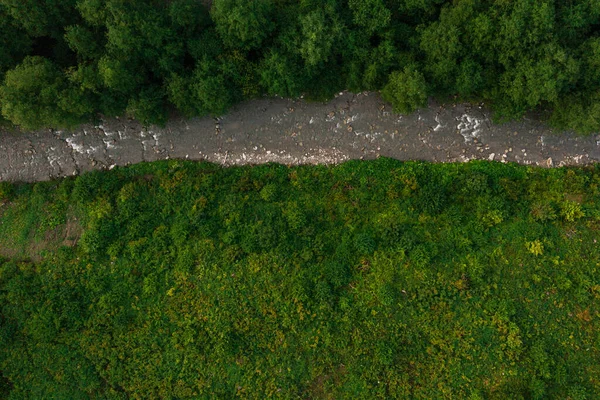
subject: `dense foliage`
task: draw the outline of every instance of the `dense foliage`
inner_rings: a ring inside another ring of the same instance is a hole
[[[370,162],[350,162],[334,167],[318,166],[288,167],[276,165],[224,169],[211,164],[174,161],[146,164],[33,185],[0,184],[0,247],[6,258],[0,262],[0,369],[4,378],[0,385],[7,399],[85,399],[309,398],[524,399],[594,399],[600,397],[600,173],[600,168],[551,170],[483,162],[439,165],[381,159]]]
[[[493,107],[499,120],[518,118],[531,109],[541,110],[555,126],[588,132],[600,130],[600,3],[594,0],[567,1],[549,0],[222,0],[62,0],[0,0],[0,105],[3,117],[25,128],[72,126],[81,121],[126,113],[146,123],[163,123],[173,111],[188,116],[221,114],[238,101],[263,95],[301,96],[316,100],[327,99],[340,90],[380,90],[398,112],[409,112],[425,104],[429,95],[445,100],[485,101]]]

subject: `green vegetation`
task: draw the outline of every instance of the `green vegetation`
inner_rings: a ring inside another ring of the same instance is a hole
[[[531,110],[541,111],[553,126],[585,132],[600,131],[600,3],[594,0],[567,1],[549,0],[251,0],[43,0],[0,0],[0,108],[3,118],[27,129],[71,126],[100,116],[130,115],[145,123],[164,123],[173,112],[187,116],[220,115],[241,100],[267,95],[294,97],[304,95],[310,100],[326,100],[341,90],[380,90],[396,111],[408,113],[425,104],[432,95],[443,101],[484,101],[493,108],[497,120],[518,119]]]
[[[349,162],[335,167],[270,165],[224,169],[213,164],[165,161],[34,184],[0,184],[0,299],[0,394],[9,399],[159,399],[262,398],[571,399],[596,399],[600,393],[600,167],[543,169],[499,163],[432,164],[381,159],[370,162]],[[370,14],[362,12],[360,22],[368,24]]]

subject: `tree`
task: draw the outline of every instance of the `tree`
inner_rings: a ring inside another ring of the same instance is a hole
[[[425,79],[421,72],[414,66],[407,66],[401,71],[396,71],[391,74],[387,84],[382,91],[382,95],[384,99],[392,104],[394,111],[402,113],[409,113],[416,110],[417,108],[425,106],[427,101],[427,87]]]
[[[51,36],[55,38],[59,38],[64,27],[71,24],[77,20],[77,13],[75,7],[77,0],[63,0],[59,1],[51,0],[0,0],[0,7],[3,7],[15,20],[22,27],[33,37]]]
[[[173,74],[167,81],[167,92],[169,101],[181,112],[188,117],[208,114],[215,115],[220,115],[224,113],[237,101],[243,97],[239,87],[235,83],[235,78],[231,74],[231,68],[224,63],[218,63],[208,59],[199,63],[192,73],[188,75]]]
[[[314,10],[300,17],[300,22],[301,36],[298,37],[298,49],[300,54],[308,67],[313,67],[326,62],[331,58],[334,51],[334,44],[341,38],[342,32],[342,25],[337,19],[331,6]]]
[[[304,86],[302,72],[298,66],[298,61],[281,51],[273,50],[262,60],[260,67],[260,81],[262,86],[267,93],[271,95],[277,95],[285,97],[296,97],[300,95]]]
[[[4,84],[0,88],[0,101],[3,116],[12,122],[26,129],[37,129],[43,127],[59,127],[72,126],[82,121],[83,117],[89,117],[93,108],[88,99],[81,92],[70,87],[66,78],[62,71],[49,60],[41,57],[27,57],[21,64],[6,73]]]
[[[222,66],[213,61],[206,60],[198,65],[194,71],[192,81],[192,86],[194,95],[198,102],[197,110],[202,110],[203,114],[208,113],[215,116],[224,114],[241,96],[238,89],[234,86],[232,81],[223,73]]]
[[[456,77],[455,90],[462,98],[467,98],[474,95],[477,96],[485,86],[485,78],[484,67],[478,62],[472,59],[466,58],[458,65],[458,73]]]
[[[189,34],[195,33],[210,25],[211,21],[207,8],[200,1],[194,0],[174,0],[169,3],[168,13],[171,19],[172,25],[179,28],[183,28]]]
[[[259,47],[275,28],[273,18],[274,10],[274,3],[270,0],[255,0],[251,1],[243,0],[215,0],[213,5],[211,14],[217,30],[225,45],[231,48],[235,48],[243,50],[250,50]]]
[[[600,88],[600,38],[596,37],[592,37],[581,44],[579,52],[582,56],[581,57],[582,70],[580,76],[580,83],[583,90],[586,90]]]
[[[81,61],[86,60],[99,60],[103,54],[106,43],[104,32],[89,27],[85,25],[71,25],[66,28],[65,39],[70,48],[77,53]]]
[[[135,96],[130,98],[126,109],[127,113],[145,125],[155,124],[163,126],[167,121],[168,115],[165,101],[167,96],[164,90],[161,86],[146,86]]]
[[[134,63],[130,63],[115,57],[105,56],[98,62],[98,68],[99,74],[103,81],[104,86],[114,91],[128,95],[134,92],[144,81],[144,77],[142,72]]]
[[[467,57],[471,57],[471,50],[464,42],[469,39],[464,34],[465,29],[473,18],[475,3],[471,0],[461,0],[442,8],[438,19],[422,29],[420,40],[420,49],[426,54],[426,61],[424,65],[424,70],[431,79],[431,84],[439,91],[443,93],[452,93],[456,91],[456,77],[460,76],[462,60]],[[464,87],[464,81],[460,85]]]
[[[519,118],[527,111],[543,104],[554,103],[564,94],[566,89],[575,83],[579,74],[579,64],[563,49],[556,45],[541,46],[538,52],[516,64],[511,70],[507,71],[501,76],[492,98],[497,104],[497,113],[500,118]]]
[[[304,93],[309,100],[327,100],[338,90],[380,90],[398,109],[411,110],[425,103],[426,94],[440,97],[442,101],[457,95],[468,101],[487,101],[501,118],[517,118],[533,108],[566,107],[567,114],[581,116],[583,124],[573,121],[574,126],[593,126],[583,115],[587,111],[595,114],[596,92],[600,87],[600,47],[595,33],[600,17],[600,6],[597,1],[507,0],[484,1],[466,0],[145,0],[0,0],[0,76],[20,63],[27,55],[47,58],[61,74],[65,89],[54,107],[74,107],[66,112],[71,115],[87,115],[92,105],[107,117],[127,111],[149,122],[153,113],[163,119],[169,102],[186,115],[223,112],[237,101],[266,94],[294,97]],[[572,107],[564,103],[564,99],[574,99]]]
[[[391,69],[398,63],[399,53],[396,49],[392,41],[388,40],[384,40],[379,46],[371,49],[366,67],[364,72],[363,85],[367,90],[376,90],[384,85],[389,75]],[[405,57],[405,59],[409,59],[409,57]]]
[[[348,4],[353,13],[353,19],[356,24],[364,28],[370,34],[381,33],[389,25],[391,18],[391,12],[386,6],[383,0],[349,0]]]
[[[577,95],[571,95],[562,97],[555,102],[550,120],[552,125],[560,129],[572,129],[581,133],[591,133],[600,131],[600,91],[597,90],[593,93],[585,93]]]
[[[106,24],[106,20],[108,16],[108,12],[106,8],[107,1],[101,0],[78,0],[76,7],[80,14],[88,25],[100,27]]]
[[[178,111],[188,118],[200,115],[202,115],[204,112],[199,105],[194,93],[192,85],[192,80],[191,76],[175,74],[174,72],[167,81],[167,93],[169,102],[175,106]]]
[[[32,41],[23,29],[18,26],[16,22],[11,16],[7,14],[5,9],[0,6],[0,77],[9,69],[13,67],[26,55],[31,51]]]

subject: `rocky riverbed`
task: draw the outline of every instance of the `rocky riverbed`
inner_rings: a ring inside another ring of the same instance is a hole
[[[173,158],[210,161],[226,165],[254,164],[270,162],[293,164],[339,163],[351,159],[371,159],[382,156],[405,160],[424,160],[436,162],[464,162],[474,159],[537,165],[545,167],[588,164],[600,161],[600,134],[583,137],[567,132],[555,132],[534,118],[502,124],[492,124],[490,111],[482,105],[457,104],[441,105],[431,101],[428,107],[409,115],[398,115],[375,92],[355,94],[344,92],[328,103],[308,103],[300,99],[260,99],[242,103],[220,118],[173,119],[164,127],[144,127],[135,121],[122,118],[108,119],[97,125],[84,125],[73,131],[4,132],[0,133],[0,180],[15,181],[40,181],[96,169],[109,169],[135,163]]]

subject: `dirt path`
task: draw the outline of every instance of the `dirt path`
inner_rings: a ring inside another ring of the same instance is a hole
[[[425,160],[439,162],[466,161],[473,159],[508,161],[545,166],[580,165],[600,161],[600,134],[582,137],[569,133],[555,133],[534,119],[498,125],[491,124],[490,113],[485,108],[464,104],[443,107],[432,102],[428,107],[408,116],[397,115],[376,93],[342,93],[329,103],[319,104],[283,99],[260,99],[240,104],[227,115],[217,120],[210,118],[171,121],[165,128],[152,127],[145,129],[134,121],[119,119],[108,120],[97,126],[85,125],[74,131],[44,131],[29,133],[0,133],[0,180],[17,181],[36,181],[71,175],[86,171],[161,159],[175,158],[211,161],[227,165],[272,162],[287,164],[318,163],[338,163],[350,159],[368,159],[384,156],[405,160]]]

